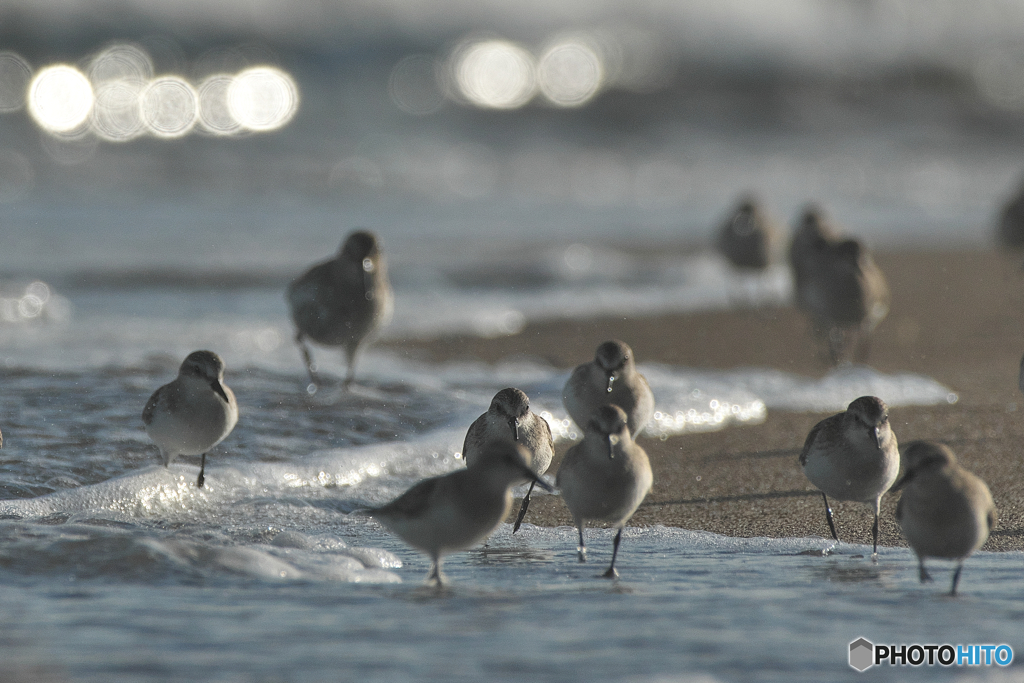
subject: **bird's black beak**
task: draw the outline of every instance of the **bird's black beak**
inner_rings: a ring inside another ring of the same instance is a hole
[[[610,460],[614,459],[614,447],[618,442],[618,438],[612,434],[607,434],[608,448],[608,454]]]
[[[880,440],[881,442],[880,431],[879,426],[869,430],[869,435],[876,447],[880,449],[881,447]]]
[[[364,296],[366,300],[372,300],[374,295],[372,288],[373,284],[373,273],[375,269],[373,262],[370,258],[365,258],[362,263],[362,267],[364,284]]]
[[[607,391],[610,394],[613,390],[613,385],[616,378],[614,371],[613,371],[608,374]]]
[[[214,392],[223,398],[226,403],[230,403],[228,396],[221,383],[219,380],[215,380],[210,385]]]
[[[515,441],[518,441],[518,432],[520,424],[520,420],[517,418],[513,418],[509,420],[509,424],[512,431],[513,437]]]

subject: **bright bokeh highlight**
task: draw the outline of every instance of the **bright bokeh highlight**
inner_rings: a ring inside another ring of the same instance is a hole
[[[534,58],[528,51],[513,42],[501,40],[487,40],[470,44],[455,53],[454,76],[460,94],[476,106],[495,109],[515,109],[528,103],[535,93],[536,85]]]
[[[235,77],[225,74],[215,74],[204,80],[198,89],[199,105],[199,119],[198,124],[203,131],[216,135],[226,136],[237,133],[243,126],[232,116],[228,102],[228,91]]]
[[[168,138],[176,138],[187,134],[195,124],[198,117],[199,103],[198,95],[189,83],[183,79],[175,76],[165,76],[152,80],[140,94],[140,108],[142,120],[149,133],[157,137]]]
[[[40,70],[32,80],[29,87],[28,102],[29,112],[37,124],[46,131],[52,133],[65,133],[73,131],[80,126],[88,119],[94,103],[94,95],[91,83],[82,72],[68,65],[55,65]]]
[[[595,50],[582,41],[567,40],[555,44],[548,48],[539,59],[537,70],[537,77],[540,90],[548,101],[557,106],[564,107],[576,107],[581,106],[593,98],[599,91],[603,83],[604,73],[601,59]]]
[[[297,112],[299,101],[298,90],[294,82],[288,74],[277,68],[264,66],[246,69],[234,77],[227,90],[227,103],[230,114],[243,128],[253,131],[269,131],[278,129],[287,124]]]

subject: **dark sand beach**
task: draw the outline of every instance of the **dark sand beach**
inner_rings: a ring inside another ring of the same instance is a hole
[[[960,397],[955,404],[890,409],[893,428],[902,445],[919,438],[945,442],[955,451],[962,464],[989,483],[1001,519],[985,550],[1024,550],[1024,398],[1016,385],[1024,344],[1024,256],[988,251],[914,251],[879,252],[874,254],[892,289],[892,310],[877,329],[867,364],[884,373],[922,373],[946,385]],[[764,423],[708,433],[685,434],[665,440],[638,439],[651,458],[655,481],[651,492],[630,525],[665,525],[745,537],[829,536],[820,495],[801,473],[796,460],[809,430],[827,414],[770,411]],[[805,317],[791,306],[766,309],[695,313],[646,318],[611,318],[529,324],[519,335],[494,339],[464,337],[391,343],[414,356],[436,361],[473,359],[488,362],[524,355],[541,358],[557,367],[568,368],[592,358],[596,345],[614,337],[630,343],[639,362],[659,362],[695,368],[767,367],[815,378],[829,371],[812,338]],[[871,513],[864,504],[835,502],[833,506],[841,540],[870,544]],[[527,521],[541,526],[571,525],[567,509],[557,496],[535,496]],[[880,543],[904,546],[893,514],[898,494],[884,497]],[[566,445],[562,445],[549,472],[555,472]]]

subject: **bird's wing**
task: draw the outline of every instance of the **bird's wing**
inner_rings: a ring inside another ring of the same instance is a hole
[[[154,418],[154,414],[157,407],[160,402],[163,391],[163,386],[152,394],[145,406],[142,413],[142,420],[145,425],[150,425]]]
[[[417,483],[396,499],[378,508],[370,509],[370,514],[378,513],[408,517],[412,517],[420,515],[428,508],[431,496],[438,486],[440,477],[433,477]]]
[[[816,439],[818,434],[823,427],[824,421],[820,422],[812,428],[807,437],[799,457],[799,463],[802,467],[806,464],[808,455],[812,445]]]

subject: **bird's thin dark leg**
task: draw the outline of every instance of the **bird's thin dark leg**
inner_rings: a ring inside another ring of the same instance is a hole
[[[622,534],[622,528],[619,528],[613,542],[613,554],[610,566],[606,572],[602,576],[605,578],[618,578],[618,573],[614,566],[617,556]]]
[[[301,353],[309,375],[314,392],[320,385],[320,381],[316,373],[315,364],[310,351],[307,345],[303,334],[299,333],[296,337],[295,341],[299,347]]]
[[[197,478],[197,488],[203,488],[205,480],[205,471],[206,453],[203,453],[201,460],[201,468]]]
[[[872,530],[873,540],[873,557],[877,555],[878,542],[879,530],[879,513],[876,509]]]
[[[919,579],[921,583],[929,582],[933,580],[928,572],[925,567],[924,560],[923,556],[919,558]]]
[[[586,549],[584,540],[583,529],[583,524],[582,522],[578,525],[579,543],[577,550],[579,562],[586,562]]]
[[[949,595],[955,597],[957,589],[963,566],[962,562],[959,562],[954,573],[952,581],[951,589]]]
[[[513,534],[518,531],[528,509],[531,500],[530,496],[534,487],[536,482],[531,482],[529,489],[523,500],[516,520],[513,529]]]
[[[823,492],[822,495],[824,500],[827,522],[833,537],[836,542],[840,542],[833,519],[833,514],[826,495]]]
[[[427,580],[427,584],[432,584],[439,588],[443,587],[444,583],[441,571],[441,562],[440,557],[433,557]]]

